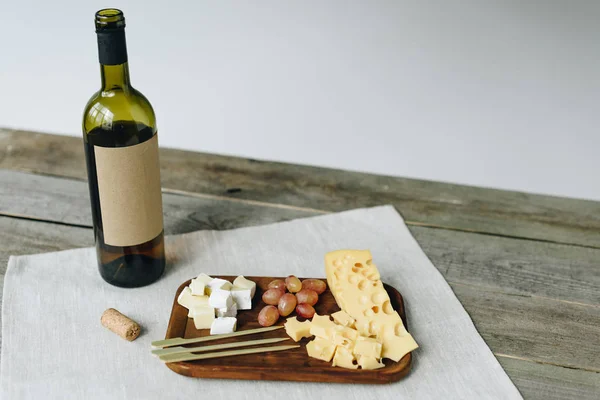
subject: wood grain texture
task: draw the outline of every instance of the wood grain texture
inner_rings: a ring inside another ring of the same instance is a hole
[[[303,207],[329,211],[338,211],[361,207],[388,204],[394,204],[407,221],[462,230],[473,231],[596,247],[600,247],[600,202],[570,199],[441,183],[263,161],[162,148],[160,153],[162,183],[165,188]],[[0,168],[13,169],[86,180],[82,140],[78,138],[2,129],[0,133]]]
[[[577,370],[557,366],[540,364],[522,360],[504,357],[497,357],[500,363],[519,390],[525,399],[563,400],[567,399],[590,400],[597,400],[600,392],[600,373]]]
[[[258,380],[275,380],[309,382],[365,383],[382,384],[398,381],[409,373],[412,361],[412,353],[405,355],[400,361],[384,360],[385,367],[375,370],[353,370],[331,366],[331,363],[309,357],[306,350],[306,344],[313,338],[305,338],[298,342],[301,347],[279,352],[246,355],[233,358],[219,358],[196,361],[168,363],[168,367],[179,374],[199,378]],[[173,307],[165,339],[176,338],[193,338],[206,336],[210,334],[209,330],[196,330],[192,319],[188,319],[188,310],[177,303],[177,298],[181,292],[191,282],[187,281],[182,284],[174,294]],[[257,284],[257,290],[253,302],[253,309],[238,312],[237,331],[261,328],[257,321],[258,313],[266,304],[260,299],[270,282],[275,279],[285,279],[285,277],[246,277]],[[314,306],[318,315],[329,315],[340,310],[329,288],[319,296],[319,302]],[[402,297],[394,288],[385,285],[393,307],[400,314],[408,331]],[[284,330],[277,330],[252,337],[252,339],[283,338],[288,337]],[[239,341],[239,337],[211,342],[211,344],[229,343]],[[234,276],[214,276],[233,282]],[[280,318],[276,325],[285,324],[285,318]],[[280,344],[294,344],[292,340]]]
[[[493,289],[479,286],[456,284],[450,283],[452,289],[472,319],[479,333],[494,352],[572,368],[577,368],[600,373],[600,307],[592,307],[540,298],[507,294]],[[569,321],[565,325],[561,321]]]
[[[490,347],[495,353],[523,358],[532,351],[525,354],[509,352],[519,350],[523,343],[536,342],[540,336],[545,340],[549,338],[554,342],[536,347],[533,360],[543,361],[557,358],[563,355],[578,354],[579,342],[574,342],[570,336],[552,335],[544,332],[549,328],[544,324],[525,321],[528,315],[542,314],[544,319],[552,319],[552,330],[562,332],[572,332],[578,329],[578,322],[570,316],[576,314],[576,305],[567,303],[562,304],[566,312],[555,313],[556,302],[545,298],[536,299],[536,307],[531,307],[530,298],[491,292],[482,298],[494,297],[493,308],[488,305],[481,306],[477,304],[482,296],[479,286],[465,286],[460,290],[454,290],[458,298],[468,311]],[[1,238],[0,256],[1,266],[4,270],[9,254],[30,254],[93,245],[93,237],[91,229],[57,225],[33,221],[0,217],[0,229]],[[594,378],[600,374],[583,370],[545,365],[538,362],[524,360],[516,361],[507,361],[505,356],[496,356],[503,364],[510,363],[511,367],[506,371],[522,393],[533,399],[546,399],[546,393],[555,392],[556,387],[560,387],[566,398],[597,398],[598,391],[594,385]],[[497,313],[498,309],[512,309],[511,313],[502,313],[500,321]],[[568,365],[569,357],[556,363]],[[594,349],[596,353],[589,355],[599,360],[598,350]],[[514,337],[520,338],[518,344],[513,346]],[[598,320],[599,316],[595,316],[591,322]],[[490,312],[490,307],[497,311]],[[589,307],[593,312],[596,308]]]
[[[92,221],[88,187],[86,182],[5,170],[0,170],[0,214],[30,217],[60,223],[91,227]],[[247,226],[261,225],[315,215],[314,212],[296,209],[265,207],[235,200],[225,201],[209,198],[185,196],[163,193],[163,209],[166,234],[184,233],[201,229],[223,230]]]
[[[409,226],[410,230],[433,263],[448,280],[453,282],[475,284],[497,288],[509,293],[550,297],[563,300],[600,305],[600,268],[596,268],[600,257],[600,250],[595,249],[461,232],[415,226]],[[0,214],[23,215],[42,220],[86,226],[92,226],[87,185],[84,181],[44,176],[0,169]],[[183,233],[204,229],[221,230],[282,221],[297,218],[318,215],[314,212],[292,209],[282,209],[231,200],[222,200],[163,194],[165,230],[167,234]]]

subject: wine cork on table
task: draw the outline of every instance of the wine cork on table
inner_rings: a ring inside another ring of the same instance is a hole
[[[129,341],[133,341],[139,336],[141,328],[139,324],[129,318],[113,308],[109,308],[102,314],[101,321],[102,325],[123,338]]]

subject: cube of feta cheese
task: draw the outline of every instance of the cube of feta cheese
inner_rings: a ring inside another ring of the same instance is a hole
[[[206,274],[202,273],[196,278],[196,279],[201,282],[204,283],[205,286],[209,284],[214,278],[211,277]]]
[[[191,290],[192,295],[198,296],[202,296],[205,294],[205,290],[206,284],[197,278],[196,279],[192,279],[190,284],[189,286]]]
[[[209,297],[207,296],[193,296],[193,299],[188,310],[189,310],[188,315],[189,318],[193,318],[193,316],[194,310],[200,307],[210,307],[209,302]]]
[[[232,296],[235,303],[236,303],[239,310],[250,310],[252,307],[252,294],[251,289],[247,288],[240,288],[234,286],[230,292]]]
[[[229,307],[221,308],[217,308],[216,311],[216,316],[221,318],[224,317],[236,317],[237,315],[237,306],[235,302]]]
[[[192,306],[194,296],[192,295],[191,290],[187,285],[182,291],[178,297],[177,302],[184,307],[188,309]]]
[[[215,319],[215,313],[213,308],[209,306],[202,306],[193,308],[193,315],[192,315],[194,323],[196,329],[207,329],[211,328],[212,324]]]
[[[209,305],[214,308],[218,309],[231,307],[234,302],[230,291],[222,289],[216,288],[211,291],[209,299]]]
[[[251,293],[251,299],[254,295],[256,290],[256,283],[252,281],[247,279],[243,276],[239,275],[233,282],[233,286],[238,288],[249,289],[250,289]]]
[[[209,295],[211,294],[213,290],[218,289],[229,290],[232,288],[232,284],[229,281],[218,278],[215,278],[208,283],[207,291]]]
[[[225,317],[221,318],[217,318],[212,322],[210,334],[212,335],[221,334],[233,333],[236,329],[237,319],[232,317]]]

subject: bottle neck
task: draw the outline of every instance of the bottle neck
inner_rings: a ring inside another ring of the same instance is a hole
[[[119,90],[120,89],[126,91],[130,88],[130,84],[126,43],[124,27],[117,27],[119,28],[97,30],[99,60],[101,65],[102,87],[103,91]]]
[[[119,90],[128,91],[130,88],[130,81],[128,63],[124,62],[123,64],[113,65],[101,65],[102,92],[106,91]]]

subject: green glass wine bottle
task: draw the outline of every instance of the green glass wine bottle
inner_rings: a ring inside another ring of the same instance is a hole
[[[125,19],[122,11],[115,9],[104,9],[96,12],[95,19],[102,82],[100,90],[91,98],[86,106],[83,118],[83,133],[97,255],[100,274],[105,281],[120,287],[140,287],[156,281],[163,274],[165,263],[163,221],[156,121],[152,106],[142,94],[131,86],[129,75],[125,33]]]

